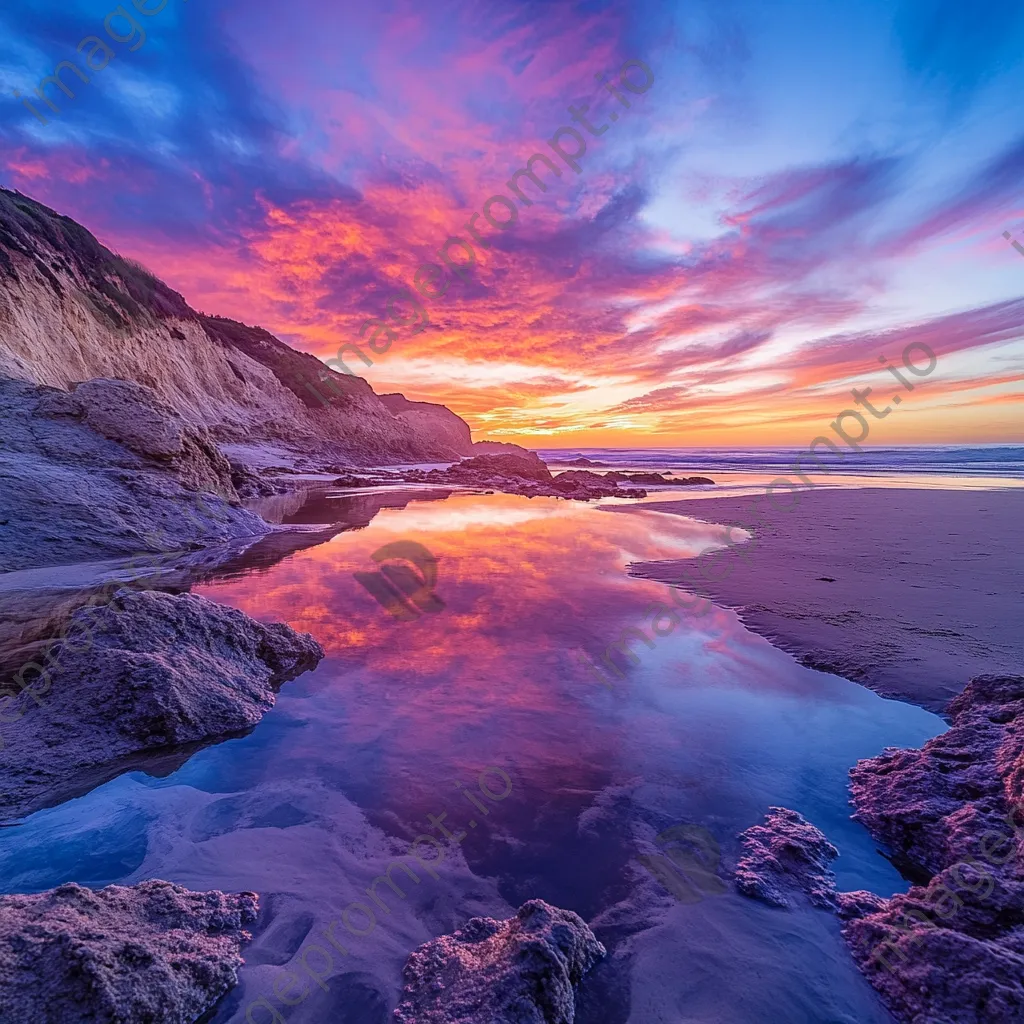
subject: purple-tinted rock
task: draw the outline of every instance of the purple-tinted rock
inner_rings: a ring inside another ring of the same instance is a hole
[[[6,1024],[192,1024],[237,982],[241,945],[252,937],[242,927],[255,919],[258,903],[254,893],[194,892],[165,881],[150,880],[131,887],[111,886],[94,891],[71,882],[41,894],[0,896],[0,1019]]]
[[[739,835],[744,849],[736,870],[736,885],[744,894],[778,907],[792,907],[794,897],[803,894],[816,906],[835,910],[837,903],[834,876],[828,865],[838,856],[838,851],[819,830],[795,811],[779,807],[770,807],[763,825],[753,826]]]
[[[875,894],[865,890],[858,890],[847,892],[836,892],[836,902],[839,916],[843,920],[851,920],[858,919],[885,909],[888,904],[887,900]]]
[[[530,900],[507,922],[475,917],[455,934],[434,939],[413,952],[405,965],[403,997],[393,1017],[395,1024],[570,1024],[575,1020],[574,987],[607,952],[578,914],[551,906],[540,900]]]
[[[891,750],[860,763],[851,771],[856,817],[907,866],[931,876],[927,883],[890,899],[880,911],[848,922],[843,933],[858,963],[898,1020],[914,1024],[1008,1024],[1024,1020],[1024,835],[1021,788],[1024,783],[1024,676],[984,676],[975,678],[949,705],[950,729],[918,750]]]
[[[27,691],[4,707],[6,726],[0,746],[0,815],[7,817],[27,813],[60,795],[60,789],[88,772],[94,785],[102,769],[132,754],[217,738],[255,725],[275,703],[275,686],[315,666],[324,655],[318,642],[282,624],[263,624],[238,611],[189,594],[177,595],[121,589],[108,604],[81,608],[74,614],[64,640],[58,641],[48,666],[49,683],[34,670],[25,677],[38,700]]]

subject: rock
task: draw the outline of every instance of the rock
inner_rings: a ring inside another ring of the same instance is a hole
[[[40,894],[0,896],[0,1019],[6,1024],[192,1024],[237,982],[241,945],[252,937],[242,927],[255,919],[258,903],[254,893],[194,892],[169,882],[153,880],[129,887],[113,885],[94,891],[71,882]]]
[[[862,760],[850,771],[855,815],[877,839],[888,845],[899,860],[930,875],[953,863],[968,850],[974,837],[987,829],[1006,830],[1007,800],[1024,807],[1024,676],[978,676],[947,706],[952,728],[917,750],[888,750],[878,757]]]
[[[171,407],[162,402],[152,389],[131,381],[98,378],[75,385],[70,393],[46,392],[42,396],[37,410],[44,415],[68,415],[77,417],[99,434],[152,461],[166,464],[183,485],[191,490],[210,491],[232,501],[239,500],[232,481],[230,463],[218,449],[205,429],[188,426]]]
[[[835,895],[839,915],[842,920],[851,920],[858,919],[885,909],[889,901],[885,899],[863,889],[849,892],[839,892]]]
[[[778,907],[791,907],[794,895],[801,894],[807,897],[813,905],[827,909],[836,909],[837,903],[834,876],[828,865],[838,856],[838,851],[819,830],[794,810],[771,806],[763,824],[746,829],[740,836],[744,851],[738,862],[735,878],[739,891]]]
[[[546,464],[535,453],[527,452],[523,454],[511,453],[479,455],[463,460],[453,468],[460,472],[497,474],[502,476],[513,477],[540,482],[546,482],[552,480],[552,475]]]
[[[78,789],[87,774],[90,788],[122,771],[128,755],[208,741],[254,726],[275,703],[274,687],[317,665],[324,653],[315,639],[281,624],[264,625],[241,612],[189,594],[175,595],[121,589],[108,604],[77,609],[63,638],[54,646],[45,676],[32,669],[25,677],[31,687],[5,708],[4,721],[16,723],[5,731],[0,757],[0,775],[6,782],[0,793],[0,812],[6,817],[22,815]]]
[[[536,454],[524,450],[524,454],[512,453],[486,454],[463,460],[443,470],[408,470],[400,473],[404,481],[446,485],[470,486],[482,489],[491,489],[530,497],[551,496],[582,500],[613,496],[622,497],[643,497],[647,492],[641,489],[625,489],[599,475],[583,471],[568,471],[553,477],[546,465]]]
[[[1023,676],[977,676],[947,707],[952,727],[917,750],[890,750],[875,758],[860,761],[851,773],[856,816],[906,870],[928,880],[885,902],[883,909],[847,923],[843,933],[859,965],[898,1020],[916,1024],[986,1024],[1024,1020],[1024,680]]]
[[[530,900],[507,922],[475,917],[456,933],[432,940],[413,952],[405,965],[403,998],[394,1013],[394,1024],[572,1024],[575,1018],[574,987],[607,952],[578,914],[551,906],[541,900]]]
[[[606,465],[581,456],[572,460],[568,460],[562,465],[584,468],[601,468]]]
[[[144,387],[121,381],[93,381],[69,393],[0,377],[0,521],[0,572],[113,558],[265,535],[272,530],[258,515],[238,507],[229,464],[204,432],[186,426]],[[128,444],[131,423],[138,418],[148,424],[138,439]],[[112,406],[120,402],[125,413],[123,430],[117,423]]]

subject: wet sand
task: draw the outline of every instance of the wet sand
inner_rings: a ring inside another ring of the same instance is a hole
[[[973,675],[1024,671],[1024,551],[1019,532],[1024,512],[1024,490],[836,489],[803,492],[792,511],[768,510],[760,520],[752,516],[750,497],[643,503],[640,507],[742,527],[753,533],[752,541],[701,555],[698,559],[639,563],[631,568],[635,576],[680,585],[740,612],[743,623],[808,666],[840,674],[885,696],[905,700],[940,713]],[[784,492],[774,497],[783,506],[792,498]]]

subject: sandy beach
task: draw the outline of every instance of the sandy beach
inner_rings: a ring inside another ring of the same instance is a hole
[[[811,667],[834,672],[867,686],[882,695],[908,701],[940,713],[974,674],[1020,671],[1024,661],[1024,606],[1020,601],[1024,554],[1019,544],[1010,543],[1024,514],[1024,490],[842,489],[801,492],[801,501],[790,511],[768,511],[749,543],[702,555],[699,559],[635,565],[632,573],[649,579],[679,584],[740,612],[744,624]],[[642,507],[724,524],[754,525],[749,498],[644,503]]]

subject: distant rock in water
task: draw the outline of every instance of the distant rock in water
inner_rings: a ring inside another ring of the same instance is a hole
[[[393,1017],[395,1024],[572,1024],[575,1018],[574,987],[607,952],[578,914],[551,906],[541,900],[530,900],[507,922],[475,917],[455,934],[434,939],[412,953],[405,966],[403,995]]]
[[[70,393],[0,377],[0,572],[177,550],[239,538],[263,536],[272,530],[260,517],[240,507],[232,476],[232,469],[204,429],[189,426],[147,387],[127,381],[93,380],[79,385]]]
[[[549,496],[580,500],[589,500],[605,497],[645,497],[647,492],[640,488],[622,488],[613,480],[609,480],[598,474],[580,470],[566,471],[554,477],[545,463],[535,453],[524,450],[523,454],[506,452],[478,455],[455,464],[444,470],[408,470],[401,473],[402,480],[413,482],[486,488],[530,497]]]
[[[41,894],[0,896],[0,1020],[7,1024],[193,1024],[237,982],[241,946],[252,937],[242,927],[255,919],[258,903],[254,893],[194,892],[169,882],[154,880],[127,887],[114,885],[94,891],[71,882]]]
[[[31,687],[6,708],[0,756],[0,817],[11,818],[57,801],[80,788],[83,777],[93,786],[123,771],[125,757],[214,739],[254,726],[275,703],[275,686],[316,666],[325,652],[313,638],[282,624],[263,624],[238,611],[192,595],[122,590],[106,605],[78,609],[66,634],[55,646],[46,675],[40,678],[33,669],[26,677]]]
[[[829,909],[837,908],[835,877],[828,865],[840,854],[823,833],[795,811],[779,807],[771,807],[762,825],[753,826],[740,834],[743,852],[738,862],[735,878],[740,892],[778,907],[791,907],[794,895],[803,894],[813,905]]]

